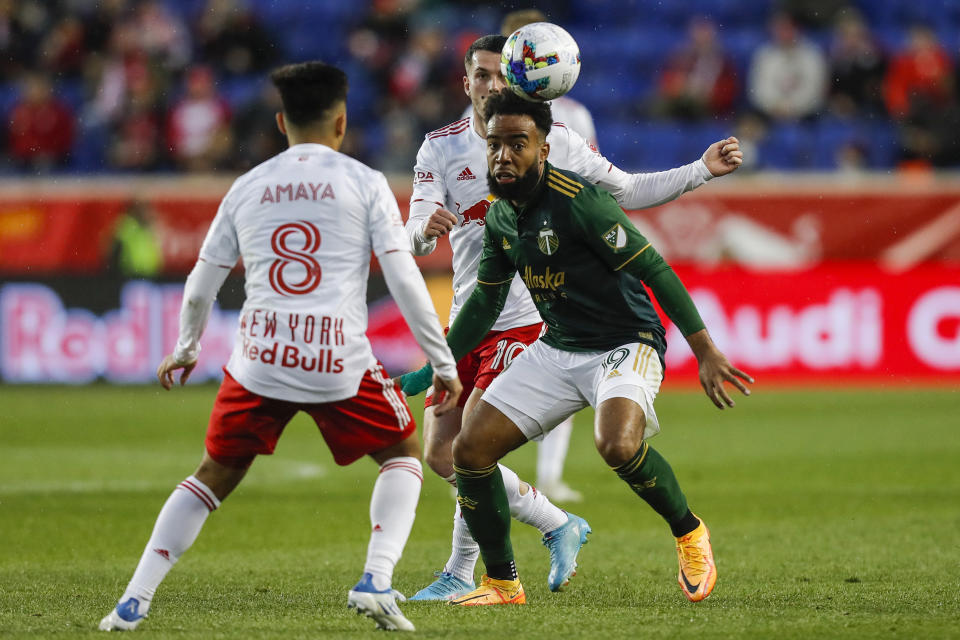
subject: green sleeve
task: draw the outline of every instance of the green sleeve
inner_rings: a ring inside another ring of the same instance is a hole
[[[649,287],[666,314],[679,329],[684,337],[706,328],[689,294],[682,282],[669,265],[650,247],[647,251],[656,256],[664,267],[651,275],[644,277],[633,271],[632,262],[627,264],[624,268],[642,279]]]
[[[477,285],[458,314],[447,336],[447,341],[456,360],[458,361],[473,349],[489,331],[499,316],[506,301],[516,270],[514,266],[504,252],[501,245],[502,239],[491,223],[484,229],[483,250],[478,269]]]
[[[669,318],[680,330],[685,337],[704,328],[704,324],[685,287],[672,269],[634,225],[609,193],[600,189],[583,189],[575,200],[574,220],[597,255],[615,272],[622,271],[640,280],[648,286]]]
[[[481,342],[499,317],[507,298],[516,270],[514,266],[502,249],[502,236],[495,231],[490,209],[487,215],[487,224],[484,231],[483,250],[478,269],[478,283],[458,314],[447,335],[447,341],[456,361],[461,359]],[[428,363],[418,371],[403,374],[400,378],[403,391],[408,395],[416,395],[430,386],[433,373],[432,366]]]
[[[458,361],[478,345],[490,330],[499,316],[509,293],[511,281],[494,285],[478,283],[476,287],[458,314],[447,335],[447,341],[454,358]]]

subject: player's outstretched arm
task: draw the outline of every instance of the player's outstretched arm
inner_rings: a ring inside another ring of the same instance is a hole
[[[179,369],[183,369],[179,382],[185,384],[196,365],[200,349],[199,341],[206,326],[210,311],[216,295],[229,273],[230,268],[214,265],[201,259],[196,263],[185,284],[181,309],[178,340],[173,353],[165,357],[158,367],[157,376],[162,386],[169,391],[173,385],[173,372]]]
[[[389,251],[378,255],[387,286],[415,338],[430,362],[434,363],[439,375],[445,380],[454,381],[458,384],[456,362],[444,340],[437,315],[422,276],[411,254],[405,251]]]
[[[732,136],[708,146],[702,157],[703,161],[712,175],[716,177],[724,176],[736,170],[743,162],[743,154],[739,146],[739,140]]]
[[[706,329],[702,330],[685,337],[699,363],[699,376],[700,382],[707,396],[714,404],[718,408],[722,410],[725,406],[734,407],[735,403],[727,392],[724,383],[729,382],[745,396],[750,396],[750,391],[743,382],[753,383],[754,379],[749,375],[733,366],[719,349],[715,346]]]
[[[455,359],[460,360],[477,345],[489,331],[499,316],[510,290],[511,279],[505,282],[491,285],[479,282],[462,308],[446,337],[447,342]],[[429,363],[417,371],[405,373],[394,380],[408,396],[417,395],[429,388],[432,379],[435,386],[437,377],[433,375],[433,369]]]

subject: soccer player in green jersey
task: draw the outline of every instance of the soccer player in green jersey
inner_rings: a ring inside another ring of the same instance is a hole
[[[456,358],[468,352],[485,335],[498,316],[516,272],[522,277],[548,329],[544,336],[522,353],[489,387],[454,442],[453,454],[462,514],[478,544],[487,570],[478,589],[452,602],[463,605],[523,603],[526,598],[515,568],[510,538],[510,513],[497,460],[530,439],[543,435],[568,416],[590,404],[595,410],[594,438],[599,454],[620,478],[666,520],[676,540],[679,563],[678,583],[689,600],[701,601],[711,593],[717,577],[707,526],[691,512],[669,463],[645,441],[660,431],[654,405],[663,374],[665,332],[643,285],[649,287],[670,319],[678,326],[698,360],[700,382],[711,401],[720,409],[734,404],[723,384],[727,381],[747,396],[752,377],[734,367],[713,343],[689,295],[679,278],[633,225],[611,195],[572,172],[559,170],[547,163],[549,144],[545,141],[552,121],[549,105],[524,101],[507,90],[488,99],[487,152],[490,191],[499,198],[487,212],[483,253],[478,271],[478,283],[446,337]],[[428,384],[423,370],[403,377],[405,392],[417,393]]]

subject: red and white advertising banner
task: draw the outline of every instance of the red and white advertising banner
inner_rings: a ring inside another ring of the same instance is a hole
[[[708,269],[692,267],[675,268],[693,298],[715,342],[738,367],[756,375],[759,381],[805,382],[827,384],[847,382],[960,384],[960,266],[925,265],[900,273],[887,273],[871,263],[830,263],[803,271],[757,272],[735,267]],[[696,362],[675,326],[668,327],[667,378],[696,380]]]
[[[960,267],[926,265],[899,273],[887,273],[871,263],[830,263],[802,271],[758,272],[732,267],[709,269],[685,266],[676,269],[690,291],[716,343],[736,365],[757,377],[759,384],[782,383],[836,384],[841,383],[960,385]],[[82,383],[101,378],[116,382],[151,382],[159,359],[175,344],[182,286],[131,282],[123,288],[117,308],[98,315],[85,308],[67,308],[54,289],[42,284],[19,283],[0,286],[0,377],[7,383],[48,382]],[[371,305],[369,335],[375,351],[392,375],[420,366],[424,359],[393,301],[388,298]],[[236,329],[237,311],[214,310],[205,333],[200,363],[193,379],[217,378],[231,351]],[[667,384],[696,384],[696,362],[675,327],[668,327]]]
[[[761,268],[798,268],[839,260],[873,260],[890,268],[903,269],[929,261],[960,263],[960,180],[915,183],[891,178],[848,182],[768,179],[716,180],[663,206],[629,213],[640,229],[670,262],[707,264],[732,263]],[[105,271],[117,223],[134,202],[140,205],[163,255],[162,275],[185,275],[192,268],[208,227],[230,180],[134,179],[121,181],[98,179],[72,183],[0,184],[0,275],[37,278],[67,273],[97,275]],[[450,243],[441,239],[435,252],[417,260],[423,270],[450,270]],[[483,224],[482,216],[474,216],[472,202],[455,206],[461,225]],[[395,194],[405,216],[410,195],[409,181],[394,180]]]

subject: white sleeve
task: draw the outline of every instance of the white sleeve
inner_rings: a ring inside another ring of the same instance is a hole
[[[437,151],[427,138],[418,151],[414,173],[413,189],[409,209],[409,215],[405,228],[414,255],[422,256],[431,253],[436,247],[437,239],[426,240],[422,232],[427,221],[438,207],[444,207],[445,194],[442,167]]]
[[[425,283],[421,274],[411,254],[405,250],[392,252],[379,256],[379,260],[387,286],[416,340],[426,355],[435,372],[442,378],[451,379],[457,376],[456,363],[443,335],[440,323]]]
[[[173,354],[174,361],[179,364],[187,364],[197,361],[200,349],[199,341],[206,326],[214,299],[229,273],[231,268],[215,265],[202,259],[198,260],[186,281],[180,314],[179,335]]]
[[[370,197],[366,210],[368,216],[367,225],[372,251],[378,258],[387,252],[400,250],[409,251],[409,244],[404,232],[403,220],[397,204],[396,198],[389,186],[387,179],[381,172],[371,170],[371,174],[368,178],[370,189],[369,193]]]
[[[240,256],[238,236],[232,219],[232,202],[236,199],[231,197],[235,192],[233,186],[221,202],[205,238],[199,254],[200,258],[212,264],[231,269],[237,262]]]
[[[666,171],[651,173],[636,173],[630,174],[615,166],[587,143],[579,134],[566,127],[566,133],[569,137],[568,151],[569,155],[569,168],[612,194],[620,206],[626,209],[641,209],[655,206],[668,202],[697,187],[714,177],[710,172],[702,158],[689,164]]]

